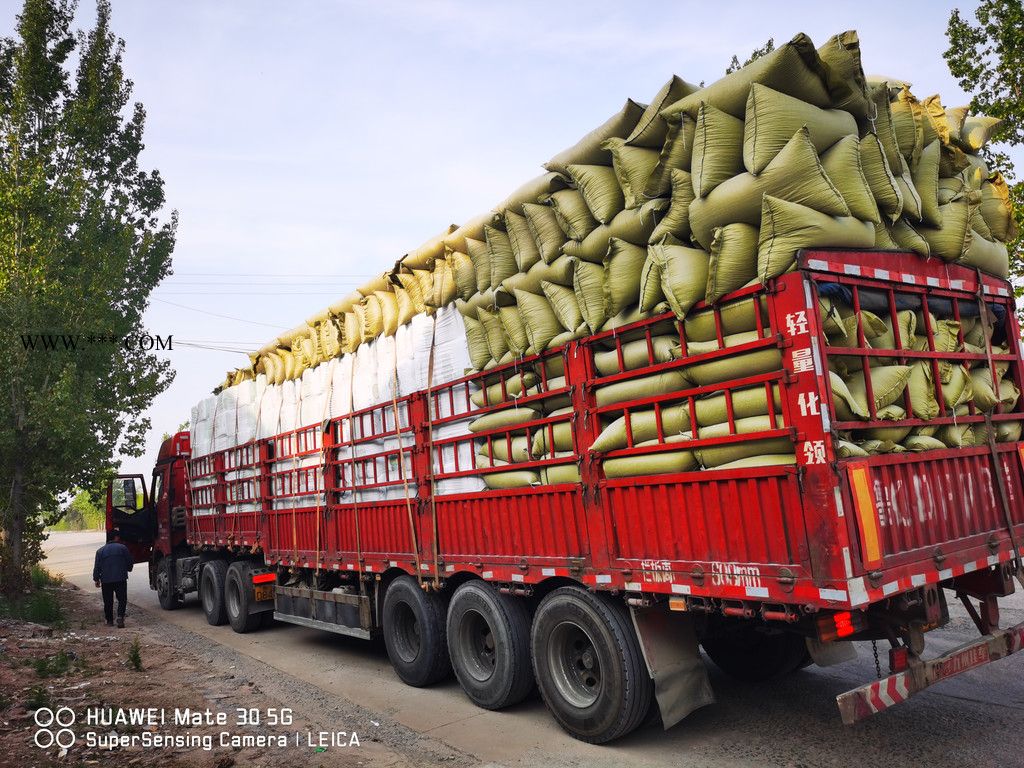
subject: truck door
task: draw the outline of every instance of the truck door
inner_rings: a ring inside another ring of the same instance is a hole
[[[135,562],[148,562],[156,534],[156,521],[154,512],[146,491],[143,475],[118,475],[110,481],[107,488],[106,507],[106,528],[108,532],[117,530],[122,541],[132,553]]]

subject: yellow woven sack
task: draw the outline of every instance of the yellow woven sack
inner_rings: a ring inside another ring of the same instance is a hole
[[[876,224],[881,222],[881,215],[871,187],[865,176],[861,159],[860,141],[856,135],[850,135],[842,138],[821,155],[821,164],[826,174],[836,187],[848,205],[851,215],[862,221],[869,221]]]
[[[748,224],[736,223],[715,229],[710,248],[710,256],[705,300],[709,303],[713,303],[729,292],[739,289],[757,277],[758,228]]]
[[[719,184],[743,171],[744,131],[744,122],[708,104],[701,104],[697,113],[691,165],[693,194],[697,197],[704,197]]]

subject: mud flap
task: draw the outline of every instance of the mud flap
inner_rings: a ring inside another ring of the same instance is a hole
[[[715,702],[706,667],[700,656],[697,638],[690,615],[683,612],[674,612],[659,608],[633,608],[631,614],[649,672],[655,684],[655,694],[665,729],[672,727],[696,709]]]

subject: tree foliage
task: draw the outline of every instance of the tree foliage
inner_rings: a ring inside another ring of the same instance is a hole
[[[1004,121],[993,138],[994,147],[984,149],[989,168],[1001,171],[1010,186],[1011,197],[1015,202],[1024,199],[1024,183],[1018,177],[1012,161],[1006,151],[1007,146],[1024,146],[1024,7],[1019,0],[983,0],[975,10],[973,22],[954,9],[950,17],[947,28],[948,47],[944,54],[950,71],[964,91],[973,94],[969,111],[1000,118]],[[1008,245],[1010,257],[1010,272],[1019,298],[1024,294],[1024,238],[1019,236]],[[1013,210],[1019,232],[1024,232],[1024,207],[1018,203]]]
[[[150,292],[170,271],[177,215],[161,218],[165,193],[160,173],[140,168],[145,113],[141,104],[131,103],[132,85],[122,69],[124,43],[111,32],[109,2],[99,0],[94,28],[76,34],[70,29],[76,8],[73,0],[25,0],[14,37],[0,40],[0,322],[8,334],[0,374],[0,580],[6,589],[17,589],[39,551],[43,510],[56,508],[58,497],[74,488],[90,486],[113,465],[115,454],[140,455],[149,423],[144,413],[154,397],[168,386],[173,375],[168,363],[130,343],[146,333],[142,320]],[[31,348],[25,339],[47,336],[61,340],[51,349]]]
[[[726,75],[731,74],[761,57],[775,50],[774,38],[769,38],[767,42],[762,46],[753,50],[750,56],[741,64],[737,56],[733,55],[730,63],[725,72]]]

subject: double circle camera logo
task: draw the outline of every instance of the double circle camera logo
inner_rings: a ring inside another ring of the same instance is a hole
[[[38,728],[33,739],[36,746],[42,749],[47,749],[55,745],[63,749],[69,749],[76,742],[76,735],[70,726],[74,724],[76,719],[76,713],[69,707],[60,707],[55,711],[49,708],[41,708],[36,710],[34,714],[34,720]]]

